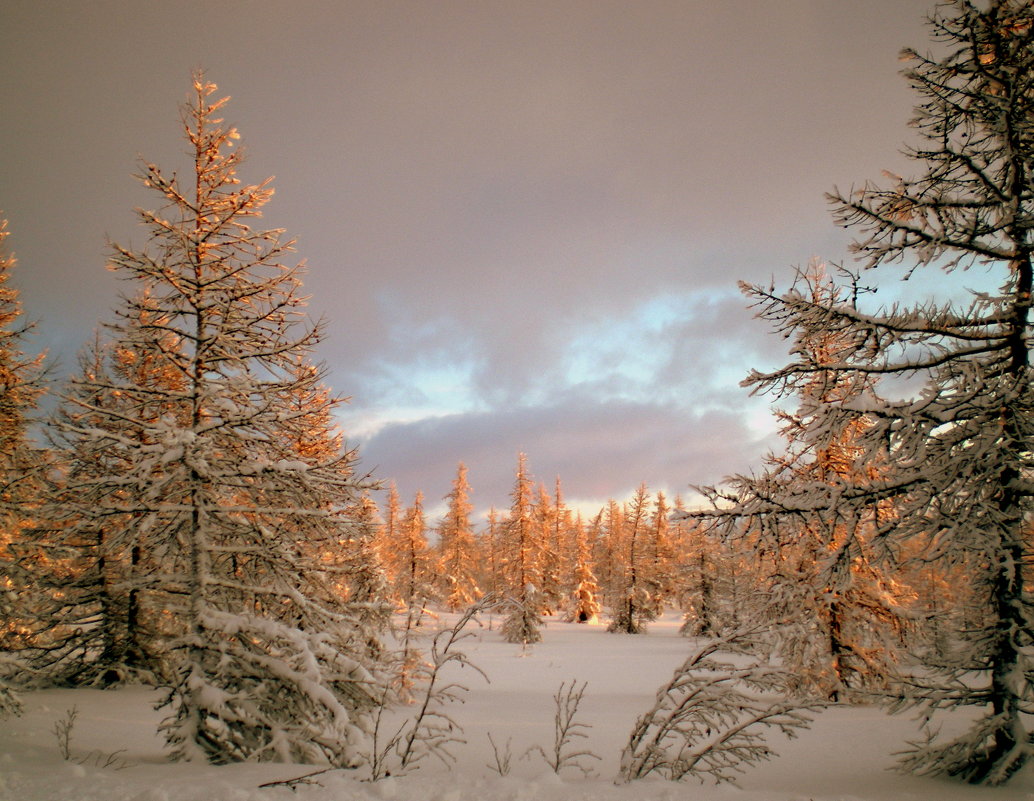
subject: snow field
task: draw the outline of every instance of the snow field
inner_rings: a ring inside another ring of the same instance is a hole
[[[0,801],[405,801],[1034,801],[1034,771],[1028,768],[1005,788],[972,787],[939,780],[902,776],[888,770],[896,752],[919,733],[909,715],[890,717],[877,708],[837,707],[822,712],[797,740],[773,739],[779,758],[748,771],[736,787],[701,784],[692,779],[676,784],[653,778],[624,785],[614,785],[620,751],[636,717],[650,706],[656,690],[687,655],[690,643],[678,635],[678,616],[669,614],[642,635],[608,634],[603,627],[549,621],[542,642],[527,649],[503,642],[499,632],[500,617],[486,617],[458,647],[491,679],[488,684],[473,670],[451,666],[444,678],[467,686],[466,702],[448,710],[464,730],[465,743],[453,746],[457,764],[450,770],[437,761],[427,761],[414,773],[373,783],[361,781],[359,772],[337,771],[314,777],[321,785],[258,788],[264,782],[300,776],[319,767],[263,763],[221,766],[167,762],[156,727],[162,713],[152,709],[160,694],[144,686],[112,690],[49,690],[26,694],[24,716],[5,721],[0,730]],[[603,760],[581,760],[594,771],[590,778],[571,768],[556,777],[537,753],[521,758],[535,744],[551,750],[553,734],[554,695],[561,683],[589,682],[576,720],[591,727],[572,747],[596,752]],[[71,734],[71,762],[62,759],[53,729],[73,706],[79,711]],[[503,777],[488,766],[494,762],[489,732],[501,750],[510,742],[511,773]],[[426,626],[429,633],[450,621],[446,616]]]

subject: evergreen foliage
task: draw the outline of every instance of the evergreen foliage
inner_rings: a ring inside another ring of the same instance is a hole
[[[623,525],[612,530],[619,556],[615,570],[617,574],[611,610],[612,619],[607,631],[636,634],[645,632],[646,621],[654,616],[643,576],[642,541],[646,538],[648,493],[645,485],[640,485],[621,518]]]
[[[572,581],[573,587],[568,605],[567,620],[579,623],[596,623],[601,610],[599,599],[600,591],[591,565],[591,551],[585,527],[579,518],[573,529],[575,554]]]

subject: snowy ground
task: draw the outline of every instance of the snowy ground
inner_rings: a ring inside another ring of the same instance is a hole
[[[619,753],[636,716],[647,709],[657,689],[686,655],[689,644],[677,635],[677,620],[672,616],[653,625],[646,636],[608,635],[602,627],[549,622],[542,642],[527,651],[501,641],[497,619],[464,642],[462,649],[490,678],[490,685],[468,669],[451,674],[470,688],[466,703],[453,712],[464,728],[467,744],[456,748],[457,765],[450,771],[435,761],[409,775],[373,783],[361,781],[355,772],[337,771],[316,777],[321,786],[258,788],[264,782],[297,776],[313,768],[278,764],[216,766],[166,763],[155,727],[161,714],[153,709],[156,692],[139,686],[112,691],[50,690],[26,695],[24,716],[0,724],[0,801],[18,801],[366,801],[732,801],[1034,801],[1034,771],[1028,769],[1005,788],[975,788],[944,781],[906,777],[886,770],[894,761],[892,754],[917,734],[914,722],[908,716],[890,717],[873,708],[835,708],[824,711],[799,739],[772,741],[780,757],[748,772],[736,787],[649,779],[625,785],[614,785]],[[536,743],[548,748],[552,742],[554,694],[562,681],[588,681],[578,719],[592,727],[580,744],[604,758],[592,763],[596,775],[584,777],[575,769],[556,777],[538,755],[518,758]],[[74,705],[79,712],[71,735],[71,760],[62,759],[53,729]],[[512,771],[505,778],[488,766],[494,760],[488,732],[501,748],[509,741],[513,759]]]

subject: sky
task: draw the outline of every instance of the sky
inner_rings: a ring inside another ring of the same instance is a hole
[[[139,246],[146,240],[132,209],[158,203],[133,177],[143,158],[169,170],[188,168],[178,113],[199,67],[231,100],[224,116],[240,130],[248,156],[241,177],[253,183],[273,175],[276,191],[263,220],[295,240],[312,316],[327,322],[319,352],[335,391],[352,398],[339,419],[365,470],[396,484],[405,503],[420,489],[432,514],[464,461],[478,509],[508,506],[518,452],[525,452],[535,478],[551,487],[559,475],[568,502],[586,510],[629,495],[640,484],[692,500],[692,487],[760,469],[766,449],[779,448],[767,398],[753,398],[739,384],[751,367],[774,367],[787,357],[787,345],[747,310],[737,280],[788,286],[794,268],[814,259],[849,262],[849,233],[832,224],[824,193],[911,169],[902,154],[915,97],[899,73],[901,47],[927,48],[930,0],[311,0],[271,1],[5,0],[0,31],[0,215],[9,219],[9,247],[19,260],[13,281],[38,332],[30,348],[47,350],[56,378],[67,372],[99,323],[110,319],[122,286],[105,267],[110,241]]]

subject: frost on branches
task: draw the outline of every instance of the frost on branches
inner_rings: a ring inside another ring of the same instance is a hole
[[[767,655],[757,656],[758,628],[744,627],[723,638],[703,642],[673,674],[672,679],[658,691],[653,707],[638,718],[620,757],[620,778],[627,782],[655,774],[676,782],[690,775],[700,780],[734,783],[736,777],[751,766],[776,756],[767,740],[770,731],[793,737],[812,722],[808,711],[818,705],[790,698],[791,672]]]
[[[821,503],[813,508],[781,507],[781,500],[807,493],[815,497],[833,498],[864,485],[887,469],[885,453],[864,453],[856,443],[868,424],[864,418],[835,421],[827,407],[853,405],[857,400],[876,401],[874,376],[818,371],[799,391],[797,412],[777,412],[787,444],[786,452],[768,457],[768,468],[762,475],[729,479],[731,493],[724,493],[727,504],[707,515],[727,537],[750,541],[762,570],[760,596],[766,597],[767,610],[781,621],[771,634],[782,660],[795,674],[794,692],[836,702],[865,696],[873,691],[883,691],[894,668],[907,613],[904,607],[912,596],[879,565],[883,554],[876,532],[893,513],[885,501],[846,507]],[[821,328],[811,330],[802,325],[795,332],[794,350],[820,366],[836,363],[842,353],[842,336]],[[854,302],[827,274],[824,265],[815,262],[799,275],[798,287],[814,304]],[[821,428],[817,416],[826,418]]]
[[[447,510],[438,527],[439,542],[438,547],[440,571],[441,596],[447,610],[454,612],[469,607],[481,594],[475,576],[477,564],[474,530],[470,518],[473,507],[469,500],[471,489],[467,479],[467,467],[461,463],[458,467],[452,489],[446,497]]]
[[[32,326],[23,324],[17,290],[7,285],[15,262],[14,256],[6,255],[3,242],[8,235],[6,220],[0,219],[0,718],[20,710],[14,683],[24,667],[16,653],[23,647],[36,602],[31,579],[22,560],[27,531],[34,523],[41,472],[45,462],[41,453],[30,444],[27,434],[42,388],[41,357],[28,357],[21,351],[22,342]]]
[[[508,614],[502,625],[503,638],[508,642],[529,645],[540,641],[542,621],[539,615],[541,571],[538,556],[540,549],[540,531],[532,515],[531,482],[525,454],[520,453],[514,487],[511,496],[511,512],[504,529],[504,576],[507,592]]]
[[[262,759],[355,763],[378,692],[380,649],[373,646],[384,615],[371,614],[369,557],[369,521],[362,518],[363,492],[371,483],[355,473],[356,453],[343,447],[330,414],[339,401],[323,387],[324,369],[311,361],[321,328],[306,325],[298,269],[281,263],[290,250],[278,232],[251,228],[273,189],[239,182],[238,133],[218,118],[226,100],[212,100],[216,87],[198,74],[182,117],[194,164],[188,182],[145,164],[141,180],[161,197],[161,208],[139,213],[150,237],[146,252],[115,246],[110,267],[133,287],[109,327],[114,368],[84,372],[73,381],[55,423],[69,463],[59,506],[61,545],[89,542],[115,596],[126,600],[135,592],[139,621],[146,620],[169,715],[161,726],[175,758],[219,762]]]
[[[782,296],[758,287],[746,288],[760,314],[787,338],[808,331],[827,331],[839,344],[832,359],[798,348],[788,366],[769,374],[753,373],[746,382],[756,390],[801,397],[814,381],[860,385],[873,376],[894,377],[918,388],[886,401],[864,392],[818,404],[810,411],[809,434],[819,446],[854,425],[851,465],[854,476],[873,463],[882,468],[861,481],[794,482],[776,496],[757,499],[756,512],[805,514],[827,509],[847,521],[865,521],[883,552],[939,565],[965,579],[959,594],[967,599],[966,621],[940,659],[911,670],[901,703],[920,705],[930,714],[945,708],[973,706],[976,720],[968,732],[952,740],[932,735],[903,760],[903,767],[914,772],[953,775],[971,782],[997,784],[1008,780],[1032,755],[1032,612],[1030,603],[1032,438],[1034,422],[1029,352],[1034,236],[1034,4],[1003,0],[981,4],[958,0],[938,6],[931,21],[940,57],[905,51],[911,65],[905,75],[921,97],[914,123],[922,138],[910,154],[920,169],[917,178],[895,178],[888,188],[872,185],[831,197],[838,222],[861,230],[854,249],[868,270],[869,285],[891,265],[903,262],[907,277],[926,271],[991,276],[998,290],[972,292],[967,300],[869,308],[839,297],[815,298],[796,287]]]

